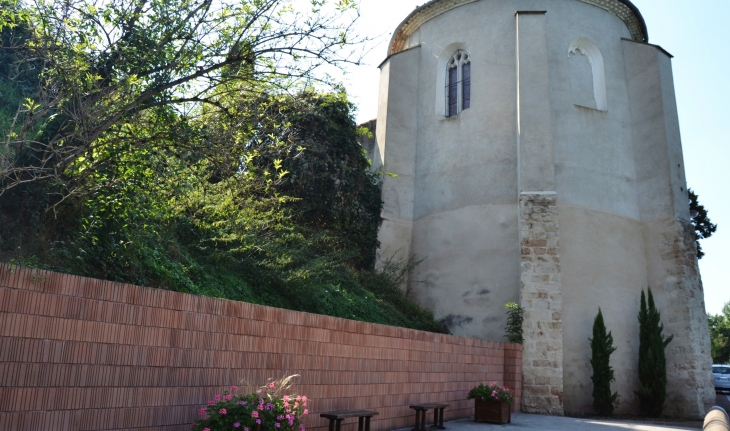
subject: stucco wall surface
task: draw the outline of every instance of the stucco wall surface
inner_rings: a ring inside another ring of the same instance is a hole
[[[371,409],[379,412],[372,422],[372,431],[385,431],[414,425],[410,404],[422,402],[448,403],[445,420],[472,416],[474,403],[465,399],[467,390],[479,382],[497,381],[515,389],[518,397],[521,393],[521,346],[373,324],[243,303],[16,267],[0,263],[0,430],[71,430],[189,430],[199,408],[215,395],[243,379],[256,384],[291,374],[301,374],[295,391],[310,398],[310,414],[304,425],[309,429],[325,430],[328,422],[318,416],[321,412],[350,409]],[[342,430],[353,430],[357,422],[345,421]]]
[[[599,306],[619,348],[611,359],[618,377],[614,389],[621,395],[620,413],[636,413],[634,399],[638,329],[638,299],[641,290],[651,286],[676,341],[667,351],[670,375],[668,414],[699,417],[710,400],[708,338],[699,316],[704,316],[702,285],[685,225],[689,218],[680,133],[671,70],[671,55],[659,47],[635,41],[625,21],[608,9],[578,0],[485,0],[457,2],[446,0],[432,5],[441,12],[411,28],[407,44],[400,33],[393,39],[409,48],[388,58],[382,67],[378,131],[382,120],[397,134],[377,134],[385,170],[406,176],[384,181],[385,220],[379,233],[382,243],[422,259],[405,289],[459,334],[501,341],[506,321],[503,303],[518,299],[535,310],[526,321],[525,380],[524,408],[531,411],[588,413],[592,411],[588,336]],[[445,118],[446,61],[459,49],[469,52],[471,61],[471,106],[454,117]],[[550,271],[535,273],[533,264],[546,257],[524,253],[524,242],[542,238],[545,219],[534,219],[533,196],[554,193],[549,219],[557,226],[558,257]],[[411,81],[384,91],[383,82],[400,82]],[[540,285],[546,274],[557,284]],[[391,199],[396,188],[399,200]]]

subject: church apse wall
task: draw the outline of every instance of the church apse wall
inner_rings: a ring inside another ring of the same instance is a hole
[[[671,55],[649,43],[643,18],[628,0],[434,0],[417,9],[399,25],[390,44],[389,58],[382,64],[374,165],[399,176],[383,178],[384,211],[380,235],[382,257],[414,255],[422,261],[405,287],[410,295],[432,310],[455,334],[491,340],[504,340],[505,302],[518,302],[525,308],[522,410],[557,414],[592,412],[589,330],[600,306],[618,349],[611,358],[617,379],[612,388],[622,396],[618,413],[637,413],[635,399],[638,353],[638,304],[641,289],[651,287],[661,308],[666,333],[676,335],[667,349],[669,381],[667,414],[686,417],[702,415],[714,398],[710,376],[710,359],[701,280],[693,255],[681,145],[671,72]]]

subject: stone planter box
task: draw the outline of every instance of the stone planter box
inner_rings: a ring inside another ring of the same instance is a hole
[[[474,420],[478,422],[479,421],[502,424],[511,422],[510,410],[510,406],[508,403],[501,401],[486,401],[475,399],[475,403]]]

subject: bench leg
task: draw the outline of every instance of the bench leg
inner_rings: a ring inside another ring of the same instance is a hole
[[[415,426],[412,431],[420,431],[420,424],[419,426],[420,417],[419,410],[415,410]]]
[[[335,431],[335,419],[329,419],[329,431]]]
[[[365,417],[361,416],[359,418],[358,427],[358,431],[364,431],[364,421]]]
[[[369,417],[365,417],[365,430],[363,431],[370,431],[370,423],[371,417],[367,416]]]
[[[344,419],[337,419],[336,422],[336,427],[335,431],[341,431],[341,424],[343,420]]]
[[[444,408],[439,408],[439,418],[438,429],[445,429],[444,424],[443,426],[444,416]]]

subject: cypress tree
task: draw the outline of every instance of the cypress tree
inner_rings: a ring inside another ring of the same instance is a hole
[[[663,334],[663,325],[660,321],[660,313],[656,308],[651,290],[648,288],[648,308],[643,289],[641,293],[640,311],[638,317],[640,328],[639,367],[639,386],[636,392],[639,399],[640,408],[644,415],[651,417],[657,417],[661,415],[663,410],[666,396],[666,365],[665,348],[674,336],[665,338]]]
[[[596,412],[602,416],[608,416],[613,412],[616,401],[618,397],[617,393],[611,393],[611,382],[615,380],[614,375],[614,371],[609,362],[610,356],[616,349],[613,345],[613,338],[611,332],[607,333],[600,307],[598,313],[595,318],[593,326],[593,338],[589,338],[592,353],[592,357],[590,361],[593,369],[593,374],[591,378],[593,383],[593,406]]]

